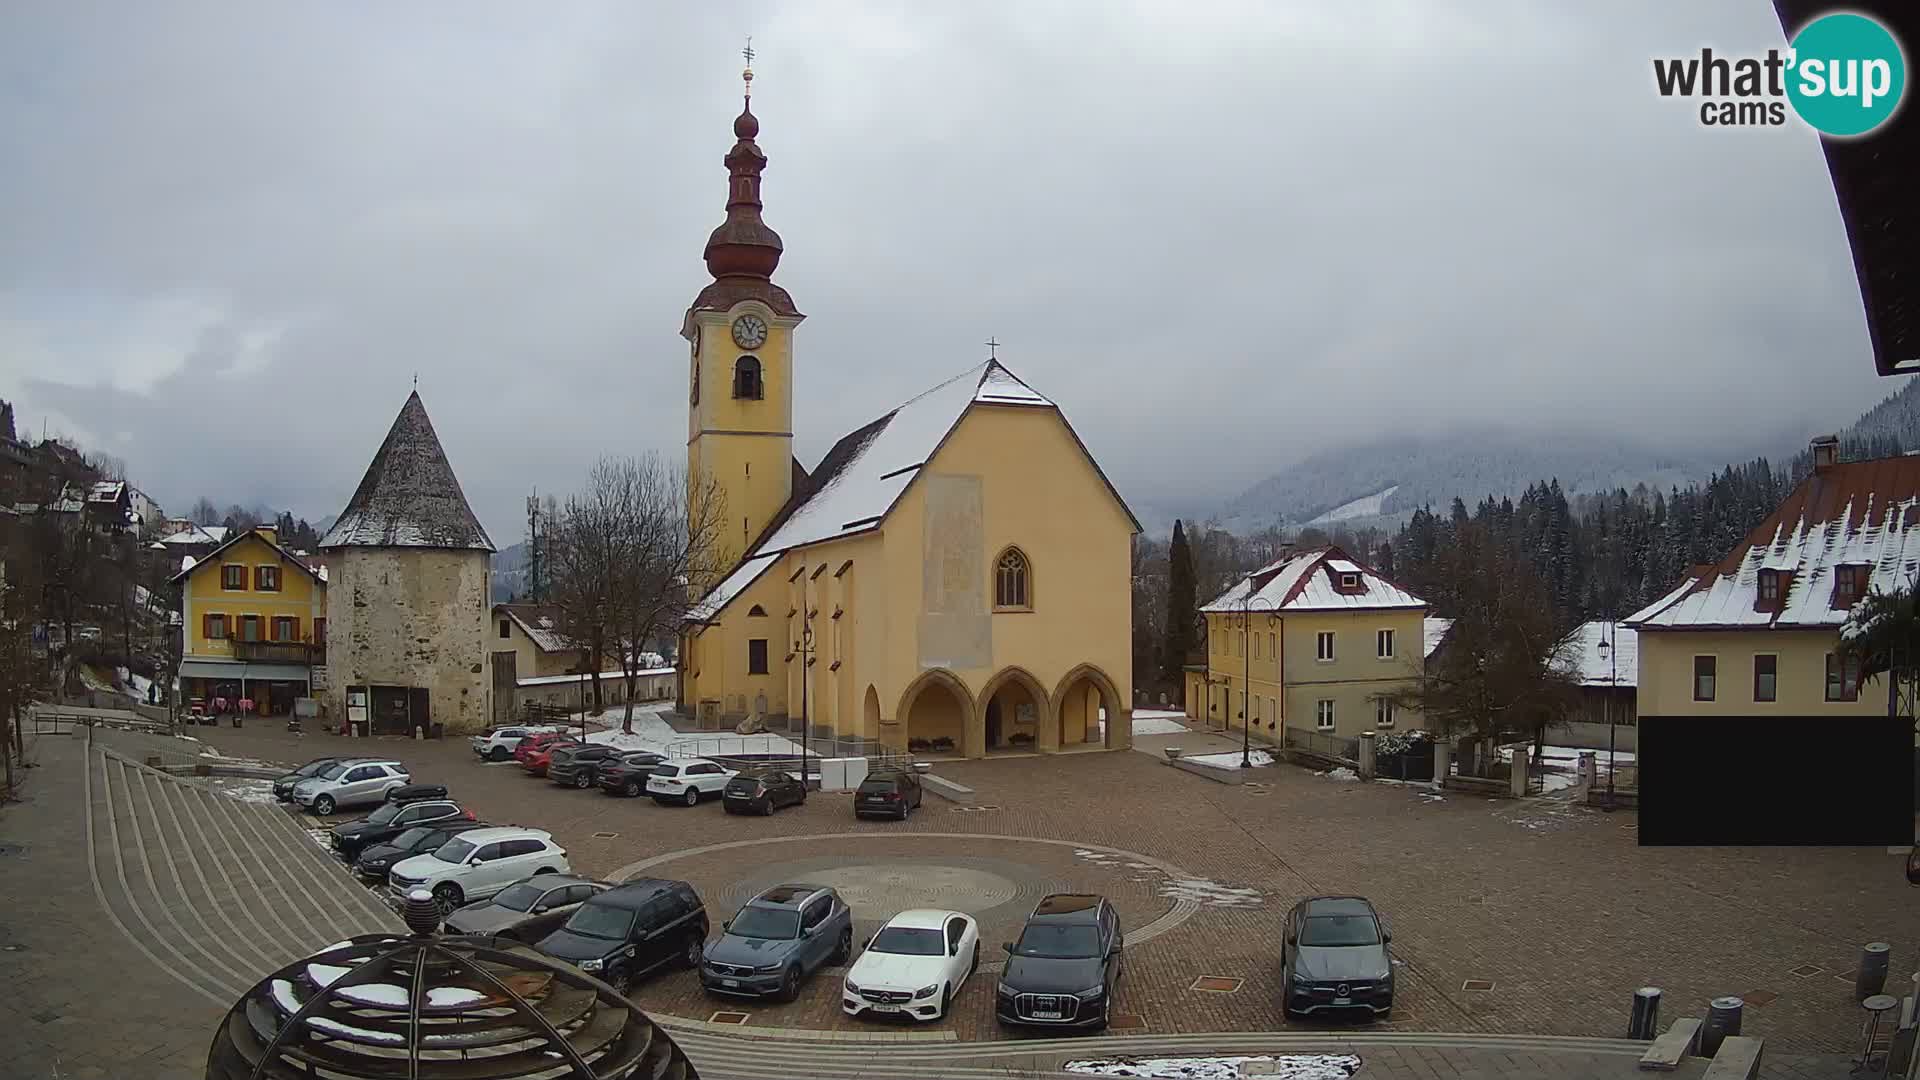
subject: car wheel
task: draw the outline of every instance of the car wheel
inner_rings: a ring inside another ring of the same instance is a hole
[[[313,803],[313,809],[316,814],[322,816],[332,815],[336,807],[336,803],[332,796],[322,795],[316,798]]]
[[[852,956],[853,948],[853,939],[851,927],[843,931],[834,954],[830,962],[836,966],[843,965],[849,962]]]
[[[980,955],[980,949],[977,940],[971,955],[969,971],[969,976],[975,973],[979,967]]]
[[[1101,1013],[1093,1026],[1094,1030],[1099,1030],[1103,1031],[1107,1029],[1110,1021],[1111,996],[1110,994],[1102,998]]]
[[[898,820],[903,821],[908,820],[910,811],[904,801],[898,813]]]
[[[800,987],[799,972],[797,967],[789,967],[784,975],[781,982],[778,996],[781,1001],[790,1003],[796,1001],[800,994]]]
[[[496,762],[501,762],[507,760],[511,755],[510,751],[503,746],[493,746],[489,752],[489,760]]]
[[[637,797],[640,793],[640,786],[638,782],[634,780],[628,780],[622,786],[620,790],[623,795],[629,797]]]
[[[460,906],[463,895],[459,886],[450,882],[446,882],[435,887],[432,893],[438,911],[444,916]]]
[[[554,867],[544,866],[534,870],[534,876],[544,875],[558,873]]]
[[[940,1002],[940,1010],[937,1019],[945,1019],[949,1014],[951,998],[951,992],[950,987],[943,987]]]
[[[688,969],[697,969],[702,961],[704,949],[704,938],[697,934],[690,934],[687,939],[684,951],[681,960]]]
[[[585,789],[591,786],[592,782],[592,778],[585,772],[581,772],[575,776],[574,786],[579,789]]]
[[[683,799],[686,806],[695,806],[699,801],[700,793],[698,788],[690,787],[686,790]]]
[[[625,966],[620,966],[607,971],[604,981],[623,996],[627,995],[632,985],[632,976]]]
[[[771,816],[774,812],[775,806],[770,795],[763,803],[760,811],[763,816]]]

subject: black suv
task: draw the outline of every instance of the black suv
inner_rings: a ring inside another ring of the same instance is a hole
[[[1391,1010],[1394,984],[1392,960],[1387,945],[1392,939],[1369,900],[1352,896],[1325,896],[1305,899],[1291,909],[1286,924],[1282,964],[1283,1010],[1289,1017],[1324,1012],[1368,1012],[1384,1018]]]
[[[598,784],[604,792],[630,797],[638,797],[644,791],[647,780],[655,767],[667,759],[663,755],[645,751],[632,751],[624,754],[618,758],[602,762],[597,769]]]
[[[407,802],[391,801],[382,805],[366,818],[336,826],[330,832],[332,847],[351,862],[366,847],[387,841],[416,826],[429,825],[457,819],[475,820],[475,815],[451,800],[441,799],[427,799]]]
[[[723,807],[727,813],[754,813],[770,816],[777,807],[802,804],[806,799],[806,787],[792,774],[780,769],[767,769],[740,773],[729,780],[723,791]]]
[[[853,806],[856,817],[881,815],[907,820],[910,810],[919,808],[923,796],[921,783],[916,775],[909,771],[885,771],[870,774],[861,782],[855,794]]]
[[[638,976],[673,962],[696,969],[701,961],[709,926],[704,906],[692,886],[686,882],[644,878],[632,880],[590,898],[557,930],[541,939],[535,948],[549,956],[572,963],[583,971],[594,974],[624,994]]]
[[[486,823],[460,817],[409,828],[389,840],[364,846],[353,862],[353,869],[363,878],[384,883],[392,866],[414,855],[431,853],[460,833],[475,828],[486,827]]]
[[[549,780],[556,784],[586,789],[596,785],[600,767],[620,755],[621,750],[601,744],[584,744],[555,749],[550,755],[547,773]]]
[[[1112,1000],[1122,968],[1123,935],[1116,912],[1106,899],[1097,895],[1057,894],[1045,897],[1031,913],[1018,940],[1003,945],[1009,956],[996,991],[996,1018],[1003,1024],[1104,1029],[1109,1021]]]

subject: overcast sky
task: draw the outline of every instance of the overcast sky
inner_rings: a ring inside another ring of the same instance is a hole
[[[767,220],[787,244],[777,279],[809,316],[797,335],[796,454],[809,466],[843,433],[982,358],[992,334],[1008,367],[1056,399],[1129,500],[1233,493],[1306,453],[1387,433],[1463,431],[1498,422],[1608,430],[1664,443],[1836,426],[1894,387],[1875,380],[1842,229],[1816,140],[1807,128],[1703,129],[1692,106],[1654,94],[1651,57],[1766,48],[1784,37],[1766,0],[1562,4],[1493,0],[953,4],[859,3],[129,3],[9,3],[0,52],[0,392],[36,432],[42,423],[127,460],[134,479],[176,513],[204,493],[220,503],[264,501],[316,519],[342,507],[418,374],[419,389],[472,504],[501,547],[520,539],[523,495],[574,488],[597,455],[685,451],[685,307],[707,280],[700,249],[722,212],[744,35],[753,34]]]

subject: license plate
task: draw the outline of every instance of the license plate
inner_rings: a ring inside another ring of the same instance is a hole
[[[900,1011],[900,1006],[889,1004],[871,1004],[869,1007],[870,1011],[886,1013],[895,1013]]]
[[[1348,997],[1336,997],[1333,1001],[1333,1005],[1350,1005],[1352,1000]]]
[[[1035,1010],[1034,1015],[1035,1019],[1057,1020],[1062,1018],[1062,1013],[1057,1010]]]
[[[721,980],[723,987],[734,988],[738,988],[740,984],[739,984],[738,980],[730,979],[725,979]]]

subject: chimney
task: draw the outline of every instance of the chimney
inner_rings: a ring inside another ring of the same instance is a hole
[[[254,532],[270,543],[277,544],[277,527],[261,525],[256,527]]]
[[[1838,449],[1838,438],[1833,435],[1822,435],[1811,440],[1811,449],[1814,471],[1819,474],[1829,470],[1837,463]]]

